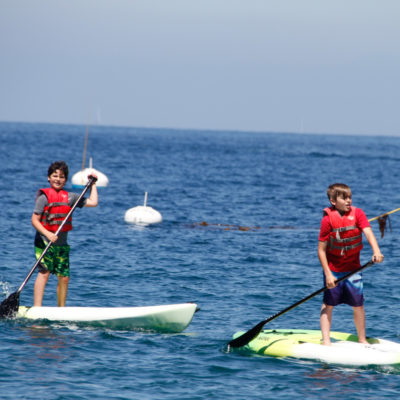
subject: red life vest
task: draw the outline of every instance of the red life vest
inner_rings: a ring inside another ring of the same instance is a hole
[[[327,248],[327,253],[337,256],[349,256],[360,252],[363,247],[362,242],[362,230],[356,226],[356,208],[351,206],[351,210],[345,215],[341,216],[339,212],[332,208],[325,208],[324,211],[328,215],[332,228]]]
[[[48,230],[52,232],[56,232],[63,221],[67,215],[71,208],[68,203],[68,193],[63,190],[57,191],[52,188],[39,189],[37,196],[43,193],[47,196],[48,203],[45,207],[41,217],[40,221],[44,227]],[[72,230],[72,215],[64,225],[61,231],[66,232]]]

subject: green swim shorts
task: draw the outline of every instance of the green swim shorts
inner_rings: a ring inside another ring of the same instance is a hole
[[[60,246],[52,245],[48,250],[44,256],[39,264],[39,272],[44,273],[49,272],[58,276],[65,277],[69,277],[70,275],[69,261],[70,245],[64,245]],[[37,260],[42,254],[45,249],[35,246],[35,255]]]

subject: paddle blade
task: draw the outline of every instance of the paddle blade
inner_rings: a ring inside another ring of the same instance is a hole
[[[18,292],[14,292],[4,300],[3,301],[0,305],[0,318],[10,318],[14,317],[18,310],[19,306],[19,302],[20,296]]]
[[[242,335],[234,339],[228,343],[228,348],[231,347],[236,348],[241,347],[246,345],[260,334],[264,326],[267,321],[265,320],[264,320]]]

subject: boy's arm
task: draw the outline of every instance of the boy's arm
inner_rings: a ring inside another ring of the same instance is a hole
[[[329,266],[326,253],[327,247],[328,242],[319,241],[318,248],[318,255],[323,271],[325,275],[326,286],[331,289],[335,287],[336,286],[335,281],[336,280],[331,271],[329,267]]]
[[[40,223],[41,215],[34,213],[32,215],[31,221],[34,228],[42,235],[46,237],[49,241],[53,242],[53,243],[57,241],[58,237],[54,232],[49,231]]]
[[[373,262],[380,263],[383,261],[384,257],[381,252],[378,244],[374,234],[371,228],[367,227],[363,229],[363,232],[372,249],[373,253],[372,260]]]
[[[96,184],[95,182],[91,185],[90,190],[90,195],[88,199],[86,200],[85,207],[96,207],[98,204],[98,193]]]

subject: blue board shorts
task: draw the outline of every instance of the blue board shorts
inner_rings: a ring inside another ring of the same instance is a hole
[[[364,302],[362,273],[356,273],[344,281],[343,281],[338,284],[335,288],[326,290],[324,293],[323,300],[324,304],[331,306],[335,306],[341,304],[347,304],[353,307],[358,307],[363,306]],[[352,271],[342,272],[342,273],[331,271],[335,278],[339,279],[347,274]],[[324,286],[325,284],[325,274],[324,276]]]

